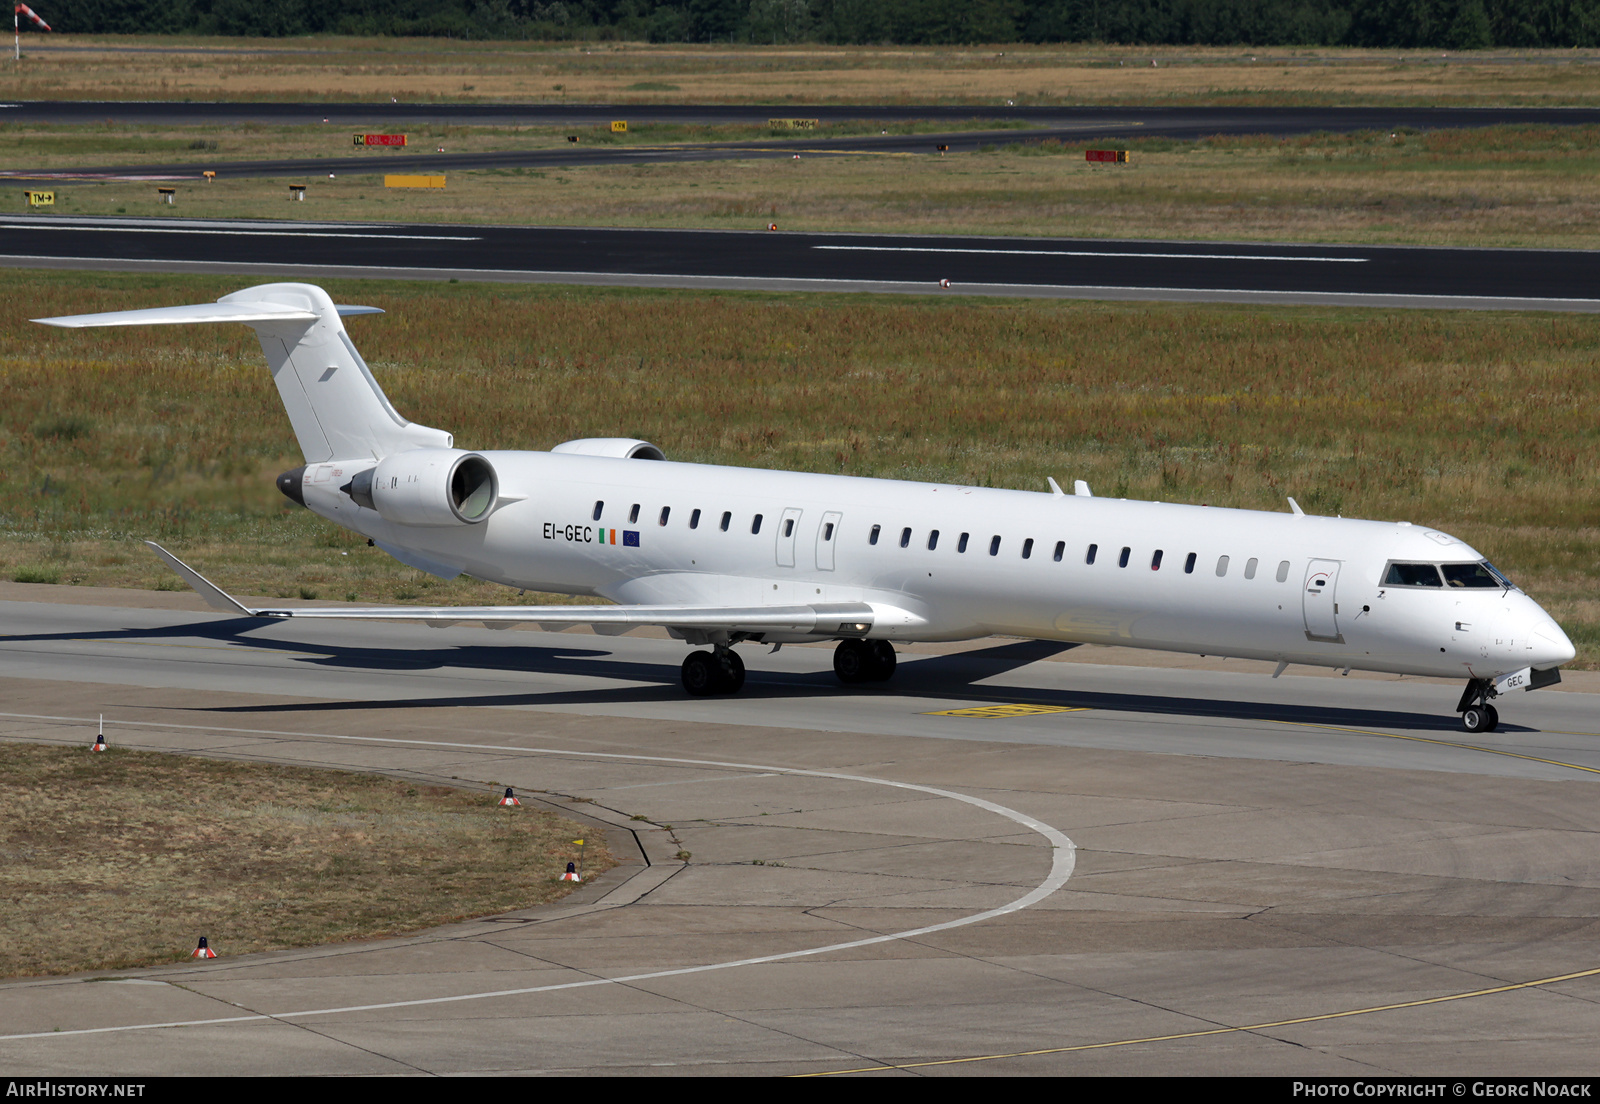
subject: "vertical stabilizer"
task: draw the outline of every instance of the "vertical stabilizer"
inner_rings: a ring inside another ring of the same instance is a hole
[[[257,304],[291,308],[315,316],[314,322],[291,316],[252,321],[297,439],[308,463],[370,456],[376,458],[404,449],[454,447],[450,433],[410,423],[395,411],[347,335],[337,307],[320,287],[304,284],[282,283],[253,287],[222,298],[219,303],[247,307]]]
[[[71,328],[212,322],[241,322],[255,329],[296,436],[307,463],[380,457],[413,448],[453,448],[451,433],[410,423],[395,411],[346,333],[339,308],[321,288],[309,284],[282,283],[257,286],[224,297],[215,303],[34,320],[49,325]],[[347,313],[377,313],[373,308],[341,308]]]

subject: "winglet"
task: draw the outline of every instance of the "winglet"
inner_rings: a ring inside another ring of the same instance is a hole
[[[1291,508],[1294,515],[1299,516],[1306,516],[1303,510],[1293,497],[1288,497],[1287,500]]]
[[[1053,477],[1047,477],[1047,482],[1054,496],[1063,496],[1064,492]]]
[[[206,579],[160,545],[152,541],[144,541],[147,545],[172,567],[212,608],[245,616],[257,616],[256,611],[247,608]]]

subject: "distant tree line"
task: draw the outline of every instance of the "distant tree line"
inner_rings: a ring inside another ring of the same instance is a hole
[[[1340,45],[1386,48],[1574,47],[1600,45],[1600,0],[70,0],[43,0],[35,9],[61,33],[192,33],[249,36],[285,36],[315,33],[545,39],[618,39],[672,42],[918,44],[1099,42],[1105,44],[1247,46]]]

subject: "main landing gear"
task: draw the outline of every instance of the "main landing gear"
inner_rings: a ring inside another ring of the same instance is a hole
[[[744,685],[746,676],[744,664],[739,656],[728,646],[717,646],[714,651],[698,651],[690,653],[683,662],[681,670],[682,685],[689,694],[696,696],[737,693]]]
[[[1470,679],[1457,706],[1457,711],[1461,713],[1462,726],[1466,731],[1474,733],[1495,731],[1499,720],[1498,712],[1488,701],[1493,695],[1493,685],[1489,679]]]
[[[840,642],[836,649],[834,657],[834,667],[837,677],[846,684],[870,681],[884,681],[890,678],[896,669],[897,661],[893,647],[886,641],[855,639],[847,639]]]

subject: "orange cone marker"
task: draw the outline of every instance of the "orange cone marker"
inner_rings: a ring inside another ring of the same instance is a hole
[[[947,289],[950,287],[950,281],[946,278],[940,279],[940,287]]]
[[[218,956],[208,945],[207,936],[201,936],[197,947],[191,956],[192,958],[207,959],[214,959]]]
[[[560,880],[564,881],[581,882],[581,877],[576,871],[575,863],[569,861],[566,871],[562,876]]]
[[[521,802],[515,796],[512,787],[507,787],[504,796],[498,803],[501,806],[511,807],[516,806],[520,806]]]

